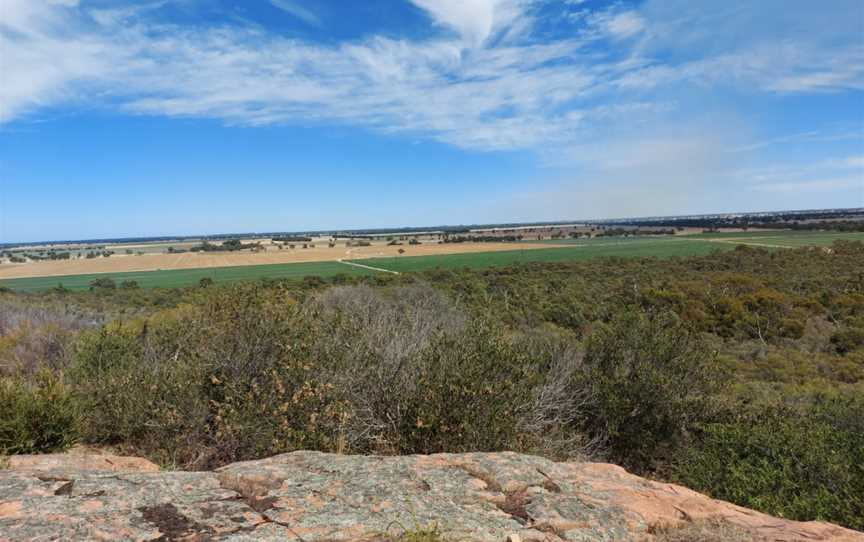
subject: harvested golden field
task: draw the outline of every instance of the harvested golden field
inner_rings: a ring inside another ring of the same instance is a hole
[[[274,250],[272,246],[265,251],[205,252],[170,254],[165,253],[134,255],[115,255],[108,258],[43,261],[29,263],[0,265],[0,279],[104,273],[239,266],[340,260],[389,257],[399,257],[399,248],[404,250],[403,256],[423,256],[501,251],[524,249],[551,248],[548,244],[519,243],[518,247],[508,243],[468,243],[448,244],[429,243],[418,245],[389,246],[383,243],[365,247],[347,247],[338,245],[334,247],[318,244],[314,248]]]

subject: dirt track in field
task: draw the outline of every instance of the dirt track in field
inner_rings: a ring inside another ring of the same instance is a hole
[[[383,257],[399,257],[398,249],[404,249],[404,256],[422,256],[544,248],[555,248],[555,245],[523,243],[516,245],[508,243],[469,243],[449,244],[427,243],[429,244],[395,246],[379,245],[346,248],[343,244],[332,248],[318,244],[315,248],[301,248],[278,250],[271,249],[260,252],[244,251],[240,252],[125,255],[116,255],[106,258],[71,260],[45,261],[21,264],[0,264],[0,279],[71,275],[98,273],[111,273],[202,268],[331,261]]]

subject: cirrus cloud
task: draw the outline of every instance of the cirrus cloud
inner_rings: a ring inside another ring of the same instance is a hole
[[[820,15],[819,23],[839,19],[830,32],[816,28],[806,20],[811,10],[785,9],[785,23],[811,32],[796,41],[781,27],[757,25],[774,14],[745,1],[699,6],[680,2],[674,11],[654,0],[631,10],[615,3],[598,10],[579,2],[555,3],[543,0],[411,0],[441,32],[415,39],[375,36],[336,44],[289,38],[260,26],[237,24],[183,24],[156,16],[158,3],[98,9],[73,1],[3,0],[0,23],[0,122],[11,122],[47,108],[68,104],[111,108],[136,114],[212,118],[239,125],[336,123],[364,127],[376,131],[429,138],[467,149],[492,150],[527,149],[573,156],[569,150],[627,126],[668,121],[679,103],[668,96],[687,90],[696,93],[731,85],[746,93],[810,93],[864,90],[864,47],[842,13]],[[542,24],[556,8],[574,16],[566,30],[550,35]],[[274,4],[313,25],[321,22],[311,11],[290,0],[273,0]],[[748,34],[739,39],[746,49],[718,34],[737,20]],[[717,37],[699,56],[691,47]],[[629,113],[612,116],[615,109]]]

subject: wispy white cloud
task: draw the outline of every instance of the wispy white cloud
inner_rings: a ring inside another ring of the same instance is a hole
[[[471,149],[531,149],[580,161],[590,160],[590,153],[574,151],[626,139],[621,135],[636,125],[653,127],[681,114],[678,101],[668,98],[669,89],[703,91],[718,85],[735,85],[747,92],[817,92],[864,88],[864,53],[842,13],[820,15],[819,24],[838,20],[820,31],[805,20],[806,39],[792,40],[781,30],[761,31],[759,23],[772,14],[747,1],[724,3],[721,10],[702,9],[687,2],[672,5],[652,0],[638,9],[625,9],[616,4],[599,12],[572,0],[564,5],[583,14],[567,33],[535,40],[539,0],[409,0],[445,31],[421,40],[377,36],[333,45],[290,39],[253,26],[183,26],[160,20],[141,9],[89,10],[72,1],[3,0],[0,22],[0,122],[8,122],[44,108],[66,103],[115,108],[139,114],[217,118],[231,124],[346,123],[389,133],[407,133]],[[271,0],[274,5],[310,24],[321,24],[317,15],[295,0]],[[766,143],[738,140],[725,147],[744,152],[780,142],[782,136]],[[740,23],[739,44],[722,34],[736,21]]]
[[[758,2],[735,0],[724,2],[692,2],[688,0],[648,0],[638,13],[646,22],[646,35],[635,51],[652,60],[663,58],[663,62],[653,62],[644,69],[627,75],[627,84],[641,89],[686,83],[737,88],[752,92],[787,93],[839,92],[864,89],[864,42],[861,38],[864,4],[856,0],[835,0],[830,9],[806,0],[762,0]]]
[[[739,153],[757,151],[774,146],[780,146],[791,143],[807,143],[828,142],[851,141],[864,141],[864,129],[856,131],[841,131],[811,130],[773,137],[761,140],[752,141],[744,145],[728,149],[728,152]]]
[[[513,27],[518,20],[526,16],[525,9],[532,0],[409,0],[414,4],[426,12],[437,24],[451,28],[457,32],[463,40],[472,46],[479,46],[495,33]]]
[[[28,0],[3,0],[0,9],[0,116],[0,123],[7,122],[40,108],[57,104],[75,98],[93,81],[112,69],[112,60],[119,60],[116,48],[100,36],[72,31],[66,27],[66,19],[77,17],[76,2],[36,2]]]
[[[820,131],[810,130],[812,131],[799,132],[787,135],[775,137],[764,140],[752,142],[742,146],[730,149],[729,152],[746,152],[758,150],[771,146],[790,142],[811,140],[820,135]]]
[[[317,26],[321,26],[321,21],[318,15],[309,9],[303,6],[295,0],[270,0],[270,2],[274,7],[278,8],[310,25]]]
[[[844,189],[857,189],[861,190],[860,196],[864,197],[864,180],[859,176],[849,176],[844,177],[821,179],[811,179],[798,181],[776,182],[755,185],[752,189],[759,192],[778,193],[792,193],[799,194],[803,192],[821,192]]]
[[[821,192],[825,194],[841,190],[849,191],[850,195],[857,198],[864,204],[864,155],[851,155],[828,158],[817,161],[806,161],[797,163],[792,161],[752,168],[745,168],[732,171],[728,177],[728,181],[743,190],[751,192],[786,194]]]
[[[645,23],[641,17],[634,11],[626,11],[618,13],[601,13],[596,19],[611,36],[618,39],[630,38],[642,32],[645,28]]]
[[[825,165],[841,168],[849,168],[858,170],[864,180],[864,154],[861,155],[849,156],[839,159],[829,159],[825,161]]]

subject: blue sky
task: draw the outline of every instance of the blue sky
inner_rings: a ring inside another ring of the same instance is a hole
[[[45,0],[0,0],[0,242],[55,239],[547,220],[849,206],[864,206],[864,4],[858,0],[701,0],[600,1],[596,0]]]

